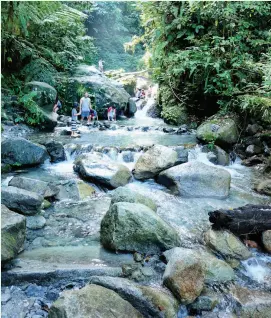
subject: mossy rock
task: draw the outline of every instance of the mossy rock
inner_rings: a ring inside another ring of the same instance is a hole
[[[45,199],[43,202],[42,207],[43,209],[47,209],[51,206],[51,202],[49,202],[49,201]]]
[[[88,184],[82,181],[78,181],[78,185],[79,193],[81,199],[84,199],[91,196],[95,194],[95,192],[96,192],[94,188]]]

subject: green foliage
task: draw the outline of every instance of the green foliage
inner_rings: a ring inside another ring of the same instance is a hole
[[[28,94],[26,94],[22,96],[19,100],[20,104],[21,102],[25,111],[25,115],[23,119],[28,125],[32,126],[36,126],[41,125],[44,121],[44,117],[43,113],[37,104],[34,100],[34,96],[35,97],[37,93],[35,92],[31,92]],[[14,122],[20,122],[22,118],[21,117],[17,117]]]
[[[113,69],[118,69],[122,68],[127,71],[135,71],[139,60],[144,53],[142,45],[138,46],[133,54],[125,51],[125,43],[131,41],[132,37],[141,34],[142,30],[140,26],[139,11],[137,10],[134,2],[93,2],[93,11],[87,20],[88,34],[95,39],[94,43],[98,51],[95,62],[97,63],[100,58],[104,61],[104,66],[106,70]]]
[[[160,1],[155,3],[151,2],[141,2],[138,7],[143,11],[141,17],[145,32],[142,39],[149,52],[148,66],[152,68],[153,76],[163,88],[164,97],[162,101],[163,110],[175,106],[182,108],[184,104],[189,113],[199,116],[211,115],[220,108],[224,108],[224,114],[234,107],[234,102],[239,96],[250,95],[267,98],[270,93],[270,53],[269,49],[271,37],[270,28],[271,4],[267,2],[240,2],[217,1],[169,2]],[[267,102],[256,108],[260,116],[268,116],[266,109]],[[255,103],[249,103],[247,107],[254,107]],[[241,102],[239,110],[245,109]]]

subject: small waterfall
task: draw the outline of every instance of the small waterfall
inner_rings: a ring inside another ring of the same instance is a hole
[[[155,103],[155,100],[153,98],[149,98],[147,101],[146,105],[140,110],[139,108],[135,114],[135,118],[140,119],[147,118],[145,117],[150,118],[147,116],[147,112],[151,106]],[[141,102],[143,100],[139,100],[137,103]]]

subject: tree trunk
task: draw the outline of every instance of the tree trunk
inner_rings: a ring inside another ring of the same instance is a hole
[[[213,212],[209,212],[209,222],[213,223],[212,227],[217,230],[220,229],[228,229],[232,232],[237,235],[258,234],[266,230],[271,230],[271,205],[245,205],[245,206],[231,210],[218,210]]]

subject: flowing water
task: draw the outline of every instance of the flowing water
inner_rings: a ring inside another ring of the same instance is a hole
[[[109,205],[107,189],[94,185],[97,194],[94,198],[86,199],[80,202],[66,201],[59,201],[46,211],[44,216],[48,220],[45,228],[34,231],[29,231],[26,250],[19,255],[17,262],[21,268],[17,272],[35,271],[37,268],[47,270],[54,268],[65,268],[116,267],[128,262],[132,259],[132,255],[110,253],[101,247],[99,241],[99,224]],[[40,167],[17,172],[16,174],[47,181],[79,179],[73,170],[73,162],[78,152],[73,150],[79,145],[80,153],[89,152],[89,146],[133,147],[160,144],[169,146],[184,145],[189,148],[189,161],[197,161],[212,165],[196,143],[195,134],[180,135],[163,133],[160,128],[167,126],[159,119],[147,118],[146,113],[149,103],[142,110],[137,112],[134,118],[119,121],[115,123],[118,127],[114,130],[99,131],[98,129],[89,129],[85,126],[80,127],[81,133],[81,138],[75,139],[60,135],[61,127],[52,134],[39,134],[31,137],[33,141],[60,140],[65,144],[67,161],[54,164],[47,162]],[[208,198],[186,198],[172,195],[168,189],[151,179],[144,181],[132,180],[128,187],[150,197],[158,203],[158,214],[179,232],[182,246],[192,248],[203,243],[202,237],[203,231],[209,228],[208,212],[222,208],[228,209],[250,204],[270,203],[268,198],[253,192],[252,187],[257,177],[256,173],[250,168],[241,165],[238,158],[235,163],[227,167],[220,167],[230,172],[232,179],[229,197],[223,200]],[[271,289],[271,257],[259,252],[253,251],[253,257],[243,262],[236,271],[239,282],[246,286],[253,284],[258,288]],[[141,148],[136,148],[133,162],[127,163],[123,161],[122,153],[118,152],[114,160],[124,164],[131,170],[141,153]],[[5,175],[1,185],[6,186],[12,175]],[[180,311],[180,317],[187,317],[187,311],[183,306]],[[149,131],[142,131],[140,127],[150,127]],[[91,212],[92,204],[100,205]],[[66,218],[62,215],[69,215],[70,218]],[[160,284],[159,279],[155,284]]]

